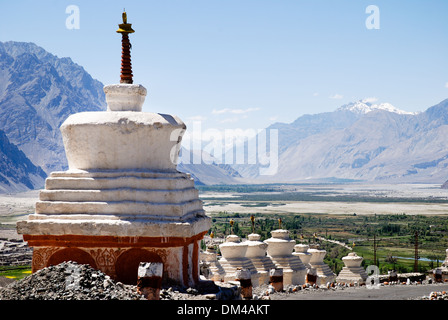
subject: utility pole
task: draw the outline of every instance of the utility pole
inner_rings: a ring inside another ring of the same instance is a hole
[[[415,231],[415,251],[414,268],[414,272],[418,272],[418,258],[419,260],[418,251],[418,231]]]
[[[374,233],[373,247],[374,251],[374,265],[377,266],[376,249],[377,251],[376,244],[376,233]]]

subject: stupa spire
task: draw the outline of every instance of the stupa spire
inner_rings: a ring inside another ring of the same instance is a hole
[[[129,38],[128,34],[136,32],[131,28],[132,24],[127,23],[127,15],[125,9],[122,15],[123,23],[119,24],[119,28],[116,32],[122,34],[122,53],[121,68],[120,83],[124,83],[131,84],[133,83],[133,79],[131,59],[130,51],[132,47]]]

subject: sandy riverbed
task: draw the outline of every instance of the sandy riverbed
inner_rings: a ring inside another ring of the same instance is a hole
[[[311,202],[307,201],[285,202],[274,203],[265,207],[261,206],[247,207],[243,206],[241,202],[227,202],[216,205],[209,205],[206,200],[204,208],[208,214],[218,213],[222,211],[244,213],[284,213],[288,214],[299,213],[341,214],[347,214],[352,215],[355,213],[358,215],[383,214],[407,214],[411,215],[422,214],[434,215],[441,214],[448,214],[448,204],[414,203],[377,203],[355,202],[325,202],[321,201]]]
[[[267,206],[259,205],[253,206],[254,202],[238,201],[238,194],[211,192],[205,192],[201,194],[206,212],[210,214],[217,213],[221,211],[244,213],[285,213],[289,214],[300,213],[341,214],[357,215],[382,214],[407,214],[411,215],[420,214],[436,215],[441,214],[448,214],[448,203],[436,202],[441,200],[448,201],[448,189],[440,189],[440,185],[430,184],[346,184],[342,185],[290,185],[284,187],[286,191],[310,194],[316,196],[325,195],[325,200],[321,201],[269,201]],[[374,199],[384,199],[380,202],[344,201],[331,201],[333,197],[342,197],[340,196],[360,197]],[[225,200],[221,200],[225,195],[230,196]],[[419,202],[415,199],[426,200]],[[260,204],[263,201],[255,201]],[[387,199],[392,199],[388,203]]]

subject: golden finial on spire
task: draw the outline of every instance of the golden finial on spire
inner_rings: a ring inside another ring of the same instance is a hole
[[[132,33],[136,32],[131,28],[132,24],[128,24],[127,21],[127,15],[125,11],[122,14],[123,23],[121,24],[119,24],[119,29],[115,32],[120,33]]]
[[[124,9],[122,14],[123,24],[127,24],[127,15],[125,9]]]

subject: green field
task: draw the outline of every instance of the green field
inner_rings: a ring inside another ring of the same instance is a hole
[[[0,276],[1,276],[17,280],[19,280],[31,274],[31,267],[29,266],[0,266]]]

